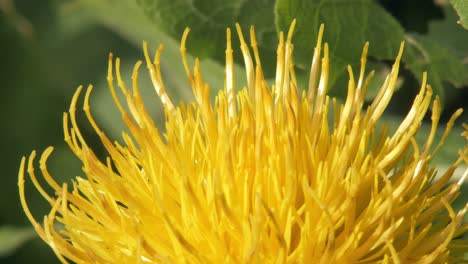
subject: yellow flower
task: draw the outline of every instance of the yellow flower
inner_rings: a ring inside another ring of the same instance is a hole
[[[366,88],[374,72],[364,76],[368,44],[364,46],[358,79],[349,66],[348,96],[344,104],[326,95],[329,70],[329,52],[327,44],[322,45],[323,25],[320,29],[312,61],[307,92],[298,89],[292,60],[293,48],[291,41],[294,21],[286,39],[280,34],[277,56],[276,76],[271,88],[263,76],[253,28],[250,33],[251,49],[247,45],[238,25],[237,29],[248,81],[242,90],[235,92],[231,32],[227,30],[225,88],[218,92],[214,104],[210,101],[209,85],[203,81],[197,59],[192,72],[186,60],[185,44],[188,30],[184,33],[181,46],[182,59],[195,102],[176,106],[167,95],[162,79],[159,63],[161,47],[152,61],[144,42],[145,59],[152,82],[166,113],[165,132],[160,132],[146,110],[139,91],[137,77],[141,61],[134,66],[132,89],[127,88],[120,75],[120,61],[109,57],[108,83],[112,95],[130,134],[123,133],[123,143],[112,142],[94,120],[90,111],[89,98],[93,87],[88,87],[84,100],[84,112],[108,153],[106,160],[99,160],[80,132],[75,113],[82,87],[75,93],[68,113],[64,114],[65,141],[83,164],[84,177],[77,177],[71,186],[55,182],[45,166],[53,147],[46,149],[40,159],[40,169],[45,180],[55,191],[54,195],[48,194],[39,184],[34,171],[35,151],[28,160],[22,159],[19,175],[19,187],[22,206],[40,237],[47,242],[62,262],[91,263],[441,263],[461,261],[468,246],[460,237],[468,228],[463,218],[468,206],[456,213],[449,204],[458,196],[467,171],[459,182],[449,182],[457,166],[468,163],[467,146],[449,169],[438,178],[431,161],[462,110],[455,112],[448,124],[442,139],[432,147],[441,110],[438,98],[432,99],[432,92],[424,74],[421,88],[408,114],[394,133],[378,123],[394,92],[403,49],[402,45],[391,70],[374,101],[367,107],[363,105]],[[35,187],[53,207],[41,225],[32,215],[25,200],[24,181],[26,168]],[[432,128],[424,146],[418,146],[414,138],[432,101]],[[125,97],[127,107],[119,100],[114,84],[114,66],[118,86]]]

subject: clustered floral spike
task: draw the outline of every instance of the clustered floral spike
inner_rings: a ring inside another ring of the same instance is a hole
[[[322,45],[323,24],[320,28],[311,66],[308,92],[299,92],[294,72],[292,36],[294,21],[286,38],[280,33],[277,54],[276,76],[271,88],[264,78],[253,27],[250,32],[250,49],[241,30],[237,27],[247,78],[246,87],[236,93],[230,30],[227,30],[225,88],[217,93],[214,105],[210,100],[209,85],[203,81],[198,59],[192,72],[187,62],[185,44],[189,30],[184,33],[181,46],[182,61],[196,102],[175,106],[169,97],[162,80],[160,65],[161,46],[152,60],[144,42],[144,54],[152,82],[166,114],[165,132],[161,133],[146,110],[137,83],[138,70],[142,62],[135,64],[130,90],[120,76],[120,61],[109,57],[108,85],[115,102],[130,133],[123,133],[123,143],[112,142],[94,120],[90,111],[89,100],[92,88],[88,87],[84,100],[84,112],[109,155],[104,162],[99,160],[80,132],[75,113],[82,87],[74,95],[69,112],[64,114],[65,141],[83,164],[84,177],[76,177],[71,186],[57,184],[47,170],[46,162],[52,151],[50,146],[40,157],[40,168],[45,180],[56,193],[50,196],[40,185],[34,171],[35,152],[22,160],[19,175],[19,187],[22,206],[40,237],[47,242],[62,262],[89,263],[447,263],[462,262],[468,245],[461,237],[468,227],[463,221],[468,205],[456,213],[450,204],[460,194],[460,187],[468,172],[457,182],[450,181],[457,166],[468,163],[468,146],[461,151],[458,159],[439,177],[430,163],[462,110],[455,111],[440,142],[433,144],[441,110],[438,98],[432,99],[432,91],[424,73],[421,88],[409,112],[395,132],[380,127],[379,121],[394,92],[403,48],[403,43],[393,66],[374,101],[366,108],[363,103],[365,92],[373,73],[364,76],[368,44],[364,46],[358,80],[349,66],[348,96],[343,104],[327,96],[327,83],[329,72],[329,50],[327,44]],[[51,205],[52,209],[41,225],[32,215],[27,205],[24,187],[25,169],[38,190]],[[432,128],[424,146],[416,144],[415,136],[432,101]],[[119,99],[114,83],[114,66],[118,85],[126,100],[126,107]]]

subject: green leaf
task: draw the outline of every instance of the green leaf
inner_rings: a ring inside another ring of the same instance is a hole
[[[5,226],[0,226],[0,258],[5,257],[11,254],[18,248],[36,236],[33,228],[27,227],[28,228],[23,227]]]
[[[467,67],[462,63],[461,59],[456,57],[448,47],[429,37],[415,34],[404,34],[403,29],[396,20],[392,17],[375,2],[368,0],[330,0],[326,1],[312,0],[278,0],[276,4],[276,23],[279,31],[286,31],[293,19],[297,19],[294,42],[296,64],[302,67],[308,67],[316,38],[318,28],[321,23],[325,24],[324,40],[330,44],[330,84],[341,88],[330,91],[334,94],[341,97],[346,93],[345,88],[347,79],[346,64],[351,64],[355,72],[358,70],[361,51],[365,41],[370,41],[369,56],[379,61],[386,60],[393,60],[397,54],[399,45],[402,40],[406,40],[403,63],[417,79],[421,82],[423,72],[428,71],[428,82],[443,101],[445,95],[444,83],[448,82],[457,87],[466,85],[468,76]],[[458,42],[452,41],[458,45],[465,45],[466,41]],[[437,23],[431,30],[438,30]],[[467,38],[465,33],[461,38]],[[448,34],[439,34],[440,37]],[[375,85],[371,87],[379,87]]]
[[[138,6],[135,0],[128,0],[120,1],[118,5],[107,1],[79,0],[83,7],[88,12],[99,22],[114,30],[129,40],[136,45],[141,46],[142,40],[147,40],[150,48],[154,48],[161,44],[165,46],[161,58],[161,67],[167,70],[167,74],[163,75],[172,79],[174,86],[167,87],[169,90],[174,89],[185,89],[181,91],[175,93],[190,93],[190,89],[185,77],[185,71],[182,64],[179,49],[180,45],[178,41],[182,36],[182,32],[174,38],[168,35],[145,15],[143,9]],[[220,64],[210,58],[200,61],[200,67],[205,79],[208,83],[216,88],[222,87],[224,83],[224,63]],[[211,39],[206,36],[197,36],[192,32],[188,38],[187,49],[196,41],[196,37],[200,38]],[[241,83],[245,80],[240,67],[236,67],[236,82]],[[194,60],[193,56],[187,55],[189,63],[192,66]],[[184,23],[184,27],[190,24],[183,22],[180,23]],[[273,24],[269,25],[274,29]],[[221,55],[224,55],[224,49]],[[226,28],[222,31],[225,33]],[[225,39],[223,44],[225,47]]]
[[[466,29],[468,29],[468,2],[465,0],[450,0],[451,5],[452,4],[454,8],[457,12],[460,18],[459,23]]]
[[[447,4],[448,5],[443,6],[444,19],[431,21],[429,24],[427,36],[436,41],[441,45],[450,50],[459,60],[468,62],[468,32],[461,27],[457,23],[458,17],[453,7]]]
[[[462,87],[468,85],[468,67],[467,63],[468,57],[468,33],[457,24],[457,17],[453,8],[449,5],[443,6],[444,20],[436,20],[429,23],[429,29],[427,35],[409,34],[405,36],[407,47],[404,59],[406,66],[420,82],[423,70],[428,72],[428,82],[442,99],[445,97],[451,98],[456,96],[459,92],[452,87]]]
[[[419,80],[421,80],[421,71],[428,71],[428,82],[439,96],[448,98],[446,102],[450,102],[450,98],[457,97],[461,90],[452,89],[455,87],[459,88],[468,85],[468,44],[468,34],[464,29],[457,25],[457,19],[454,9],[449,5],[443,6],[444,20],[436,20],[429,23],[429,29],[426,35],[409,34],[405,36],[407,45],[406,53],[404,58],[407,67],[415,76]]]
[[[325,23],[324,41],[329,42],[330,54],[330,86],[339,81],[340,87],[347,87],[345,81],[348,77],[346,71],[346,65],[351,64],[355,73],[359,68],[359,61],[363,46],[366,41],[370,41],[369,55],[379,60],[391,60],[396,57],[400,43],[404,37],[403,29],[394,18],[389,15],[386,11],[373,1],[367,0],[330,0],[326,1],[312,0],[278,0],[275,7],[276,23],[278,31],[286,31],[293,19],[297,20],[294,40],[296,65],[305,68],[309,67],[318,30],[321,23]]]
[[[213,57],[220,61],[224,61],[224,57],[226,45],[226,27],[233,27],[237,21],[243,28],[244,34],[248,33],[248,26],[252,25],[256,25],[258,45],[270,47],[264,43],[268,43],[273,39],[276,44],[276,34],[273,14],[274,0],[254,0],[250,1],[240,0],[225,1],[209,0],[188,1],[182,0],[137,0],[148,16],[154,21],[155,25],[163,30],[169,35],[176,39],[180,39],[183,32],[186,27],[190,27],[191,31],[188,48],[189,52],[200,58],[209,57]],[[232,34],[233,40],[237,39],[237,34]]]
[[[444,82],[450,83],[457,87],[463,86],[468,83],[468,67],[461,62],[458,58],[454,56],[450,50],[442,46],[436,41],[426,36],[415,34],[406,34],[406,40],[408,44],[404,56],[405,65],[420,82],[422,78],[422,72],[427,72],[428,76],[428,82],[432,87],[435,93],[440,97],[442,102],[444,102],[445,93],[444,88]]]

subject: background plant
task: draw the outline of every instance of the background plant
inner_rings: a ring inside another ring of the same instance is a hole
[[[446,119],[457,107],[467,108],[468,62],[468,8],[465,0],[440,1],[368,0],[280,0],[224,1],[204,0],[194,1],[189,5],[180,0],[122,0],[118,2],[107,0],[58,0],[52,1],[0,0],[0,70],[3,92],[0,98],[1,130],[2,183],[0,187],[0,260],[4,263],[57,263],[56,259],[44,243],[36,238],[19,205],[16,183],[20,157],[33,149],[42,150],[50,144],[57,147],[50,162],[51,170],[65,181],[80,174],[80,165],[64,145],[61,124],[62,112],[67,110],[73,92],[78,85],[93,83],[96,87],[92,103],[98,119],[114,138],[119,138],[122,127],[106,87],[107,56],[110,51],[123,59],[124,77],[130,78],[134,62],[142,58],[141,43],[144,38],[154,47],[161,43],[165,45],[162,59],[163,75],[171,96],[178,99],[190,99],[190,89],[187,85],[179,58],[178,41],[184,28],[189,25],[192,30],[188,42],[189,51],[202,59],[202,71],[215,90],[223,86],[225,28],[239,22],[245,31],[251,24],[255,24],[266,73],[272,75],[278,31],[286,29],[293,18],[297,18],[298,24],[294,39],[298,78],[305,81],[307,77],[304,70],[310,62],[311,53],[319,23],[325,23],[325,40],[331,44],[332,80],[332,94],[340,98],[345,96],[344,68],[348,62],[355,68],[358,63],[364,41],[369,40],[371,62],[368,69],[376,69],[377,74],[368,96],[370,101],[395,56],[400,41],[404,40],[406,44],[400,88],[385,115],[390,125],[409,109],[409,105],[418,89],[422,71],[428,71],[429,82],[442,99]],[[461,130],[455,128],[436,160],[436,165],[443,169],[455,159],[458,150],[466,143],[459,135]],[[163,119],[146,74],[142,70],[141,83],[156,120]],[[48,207],[42,200],[32,198],[31,202],[35,215],[45,214]],[[458,127],[468,120],[466,112],[457,123]],[[38,195],[31,186],[26,186],[30,197]],[[423,125],[423,130],[418,136],[423,140],[429,126]],[[241,62],[240,51],[234,44],[237,61]],[[464,204],[468,199],[460,197],[457,203]],[[468,185],[464,185],[463,190],[466,198]]]

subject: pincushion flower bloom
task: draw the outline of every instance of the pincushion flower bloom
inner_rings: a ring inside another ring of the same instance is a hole
[[[379,121],[395,90],[403,44],[390,72],[373,102],[364,108],[364,97],[372,72],[365,77],[365,69],[368,44],[364,46],[359,73],[356,78],[350,66],[347,99],[342,103],[326,95],[329,70],[329,50],[327,44],[322,44],[323,25],[320,29],[311,64],[308,89],[302,92],[296,81],[293,64],[293,23],[286,39],[280,33],[277,54],[276,76],[271,87],[264,78],[253,27],[250,33],[251,48],[247,45],[241,30],[237,27],[247,78],[246,86],[236,93],[230,30],[227,30],[225,84],[212,103],[209,85],[204,83],[197,59],[192,72],[187,62],[185,48],[188,31],[184,33],[181,46],[182,59],[195,101],[177,106],[169,97],[163,84],[159,62],[161,47],[152,60],[145,42],[144,54],[153,85],[164,107],[166,118],[164,132],[159,130],[145,108],[138,86],[137,77],[142,61],[135,65],[130,89],[120,75],[120,61],[109,58],[108,85],[129,133],[123,132],[123,142],[113,142],[93,118],[89,102],[92,86],[87,89],[84,98],[84,112],[107,152],[107,158],[100,161],[80,131],[75,113],[83,89],[79,87],[72,100],[69,112],[64,114],[65,140],[75,155],[82,161],[84,176],[76,177],[71,185],[57,183],[47,170],[46,162],[52,151],[51,147],[45,150],[39,161],[41,174],[55,193],[48,194],[39,183],[34,170],[36,152],[22,159],[19,175],[21,204],[40,237],[47,242],[62,262],[91,263],[441,263],[461,261],[468,246],[460,237],[468,228],[463,218],[468,206],[456,213],[450,204],[460,194],[460,186],[467,173],[457,183],[450,180],[457,166],[468,163],[467,147],[460,151],[459,157],[447,171],[438,173],[430,163],[461,111],[453,115],[440,142],[434,142],[441,110],[438,98],[432,99],[432,92],[424,74],[421,88],[409,112],[394,133],[385,127],[379,129]],[[24,187],[25,169],[38,190],[53,207],[40,225],[27,206]],[[415,135],[432,103],[432,129],[423,147],[416,143]],[[114,74],[126,104],[119,100]]]

